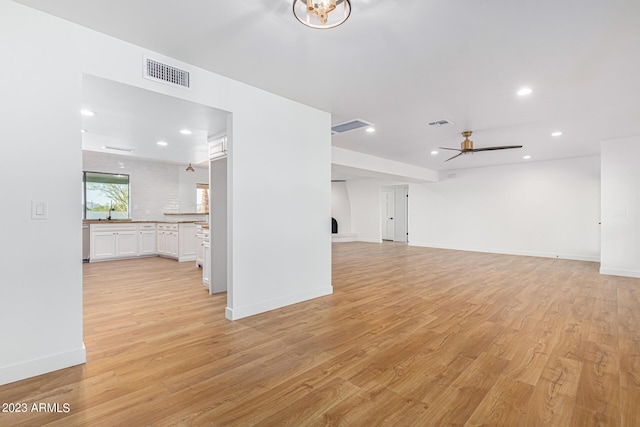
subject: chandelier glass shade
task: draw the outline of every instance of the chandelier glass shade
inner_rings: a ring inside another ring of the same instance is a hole
[[[293,12],[295,17],[303,24],[312,28],[323,29],[333,28],[343,23],[349,18],[351,11],[351,7],[350,0],[294,0],[293,5]]]

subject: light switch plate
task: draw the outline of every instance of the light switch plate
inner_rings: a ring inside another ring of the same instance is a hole
[[[32,201],[31,206],[31,219],[48,219],[48,206],[47,202],[43,201]]]

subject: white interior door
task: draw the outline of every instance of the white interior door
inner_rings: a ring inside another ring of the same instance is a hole
[[[408,242],[408,186],[395,188],[394,222],[395,232],[393,241],[397,242]]]
[[[386,189],[381,191],[381,213],[382,235],[382,240],[394,240],[395,229],[394,222],[395,200],[395,189]]]

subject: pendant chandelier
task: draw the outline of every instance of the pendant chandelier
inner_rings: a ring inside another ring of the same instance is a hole
[[[349,18],[351,11],[351,7],[350,0],[294,0],[293,5],[293,12],[296,18],[303,24],[312,28],[323,29],[333,28],[343,23]]]

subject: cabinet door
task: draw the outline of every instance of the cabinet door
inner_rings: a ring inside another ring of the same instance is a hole
[[[202,266],[203,264],[203,239],[202,234],[196,234],[196,265],[198,266]]]
[[[142,256],[149,255],[153,255],[157,254],[156,235],[156,230],[148,230],[146,231],[139,231],[138,242],[138,255]]]
[[[166,253],[166,232],[164,231],[159,230],[157,233],[157,253],[160,255],[165,255]]]
[[[134,231],[121,231],[116,233],[116,255],[119,257],[132,257],[137,256],[137,233]]]
[[[178,256],[179,261],[192,261],[196,259],[196,224],[180,224],[178,239],[179,237]]]
[[[203,243],[203,267],[202,271],[203,277],[203,285],[210,289],[210,267],[211,263],[210,258],[210,243]]]
[[[90,237],[90,245],[91,249],[90,260],[96,260],[114,258],[116,255],[116,237],[114,232],[93,232]]]
[[[166,233],[166,255],[171,257],[178,258],[178,235],[175,231],[170,231]]]

